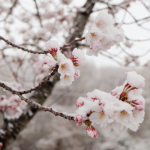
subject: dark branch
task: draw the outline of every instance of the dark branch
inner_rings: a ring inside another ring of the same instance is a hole
[[[37,11],[37,15],[35,15],[39,18],[40,26],[43,27],[41,17],[39,12],[39,8],[37,4],[36,0],[34,0],[36,7]]]
[[[48,51],[44,51],[40,52],[31,50],[25,48],[15,44],[9,41],[1,36],[0,35],[0,40],[2,40],[6,42],[8,44],[12,46],[27,52],[29,53],[38,54],[45,54],[50,53]],[[73,44],[79,41],[81,41],[85,39],[85,37],[83,37],[79,39],[76,39],[72,41],[68,44],[67,44],[62,47],[60,47],[60,50],[64,49],[65,47],[69,47]]]

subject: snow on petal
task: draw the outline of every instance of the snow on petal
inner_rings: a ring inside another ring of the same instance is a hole
[[[142,76],[137,74],[135,71],[130,71],[132,72],[128,72],[127,75],[127,83],[133,87],[139,88],[143,88],[145,84],[145,80]]]

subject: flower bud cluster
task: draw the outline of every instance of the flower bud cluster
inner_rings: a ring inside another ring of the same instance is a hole
[[[25,103],[27,102],[22,101],[19,96],[13,94],[8,98],[6,98],[6,95],[4,95],[0,96],[0,110],[3,111],[4,111],[4,117],[8,119],[15,119],[19,118],[25,109],[27,104]],[[22,90],[22,86],[18,83],[13,83],[15,82],[11,83],[11,88],[12,88],[19,91]],[[10,84],[9,85],[10,87]]]
[[[58,45],[57,41],[51,40],[47,42],[46,43],[46,47],[51,55],[52,56],[47,56],[43,61],[43,63],[42,70],[45,71],[51,70],[55,65],[56,64],[58,64],[59,65],[58,72],[61,76],[60,75],[61,83],[64,85],[68,85],[72,84],[72,83],[75,79],[79,78],[80,74],[80,71],[76,68],[82,66],[86,63],[86,59],[84,53],[79,49],[75,48],[72,53],[72,55],[68,58],[63,54],[61,53],[60,48]]]
[[[141,89],[145,84],[145,80],[142,76],[137,74],[137,73],[133,71],[127,73],[127,79],[123,85],[119,87],[117,87],[110,93],[103,92],[97,89],[96,89],[92,92],[87,93],[87,98],[79,97],[77,100],[77,104],[75,105],[79,108],[75,111],[75,116],[74,120],[77,121],[77,126],[84,124],[86,125],[87,134],[91,137],[93,138],[97,138],[98,136],[98,131],[92,126],[95,124],[99,124],[102,129],[107,132],[113,130],[118,132],[122,132],[127,131],[128,128],[134,131],[138,131],[139,124],[143,122],[145,111],[144,113],[145,105],[145,100],[142,95],[142,89]]]
[[[119,42],[123,42],[124,37],[124,33],[122,29],[118,27],[114,27],[114,22],[112,17],[104,10],[105,11],[100,11],[94,22],[90,28],[86,36],[87,43],[90,45],[90,49],[87,51],[87,55],[93,55],[97,56],[100,51],[105,51],[109,49],[116,44],[116,46]]]

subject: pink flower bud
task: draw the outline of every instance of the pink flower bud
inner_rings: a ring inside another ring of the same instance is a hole
[[[88,127],[86,127],[86,131],[89,136],[93,138],[98,138],[99,132],[92,126],[91,125],[91,129]]]
[[[136,107],[134,108],[140,111],[143,111],[145,107],[142,101],[141,101],[137,99],[138,100],[132,100],[133,105],[131,106]]]
[[[83,119],[82,115],[78,115],[78,116],[73,118],[75,119],[73,120],[78,121],[76,125],[78,126],[82,125]]]
[[[133,103],[137,105],[143,105],[143,102],[137,99],[138,100],[132,100],[132,104]]]
[[[77,99],[77,101],[76,106],[79,107],[83,106],[84,104],[84,102],[81,97]]]

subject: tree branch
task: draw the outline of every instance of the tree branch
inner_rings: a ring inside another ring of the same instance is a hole
[[[33,118],[37,111],[37,109],[30,107],[28,110],[33,114],[31,117],[30,113],[24,114],[18,119],[16,120],[5,120],[2,130],[4,130],[5,134],[1,135],[0,133],[0,140],[4,145],[3,149],[5,149],[6,145],[14,140],[13,138],[15,138],[19,133],[25,127],[29,121]],[[74,19],[73,27],[72,28],[73,32],[70,32],[70,36],[67,41],[69,43],[75,39],[75,38],[80,37],[82,36],[84,29],[89,17],[92,12],[92,9],[95,3],[95,1],[91,0],[87,0],[86,4],[83,6],[84,12],[78,12],[75,18]],[[50,81],[46,82],[43,86],[42,88],[37,89],[29,99],[32,99],[37,102],[37,103],[42,105],[45,101],[48,96],[50,95],[52,91],[54,86],[59,79],[59,76],[56,74],[54,77],[52,82]],[[72,43],[71,49],[73,49],[76,47],[78,47],[78,44],[74,43]],[[12,130],[11,128],[10,130],[9,124],[10,122],[13,126]],[[21,47],[20,49],[22,49]],[[46,53],[48,53],[47,51]]]
[[[50,52],[46,51],[39,52],[31,50],[30,50],[15,44],[9,41],[1,36],[0,35],[0,40],[2,40],[8,44],[12,46],[27,52],[29,53],[38,54],[46,54]]]
[[[13,92],[14,90],[10,87],[9,87],[5,84],[0,82],[0,86],[6,90],[12,93],[13,94],[14,94],[18,95],[21,99],[22,100],[26,102],[28,104],[34,108],[50,112],[54,114],[55,116],[59,116],[69,120],[74,120],[74,117],[73,116],[69,116],[62,113],[60,113],[56,111],[55,111],[51,108],[42,106],[36,102],[30,100],[24,97],[19,93],[21,92],[15,91],[15,93]]]
[[[12,13],[13,9],[16,5],[18,1],[19,0],[15,0],[12,6],[9,10],[8,14],[7,15],[3,21],[6,21],[10,14]]]
[[[41,17],[40,15],[38,6],[36,0],[34,0],[36,7],[37,11],[37,15],[35,15],[39,18],[40,26],[43,27]]]
[[[46,54],[50,52],[47,51],[43,51],[41,52],[30,50],[20,46],[13,43],[4,38],[5,37],[0,36],[0,40],[2,40],[8,44],[19,49],[20,49],[29,53],[38,54]],[[68,44],[66,44],[62,47],[60,47],[60,50],[62,50],[66,47],[69,47],[73,44],[79,41],[81,41],[85,39],[85,37],[81,37],[83,38],[76,39],[72,41]]]

